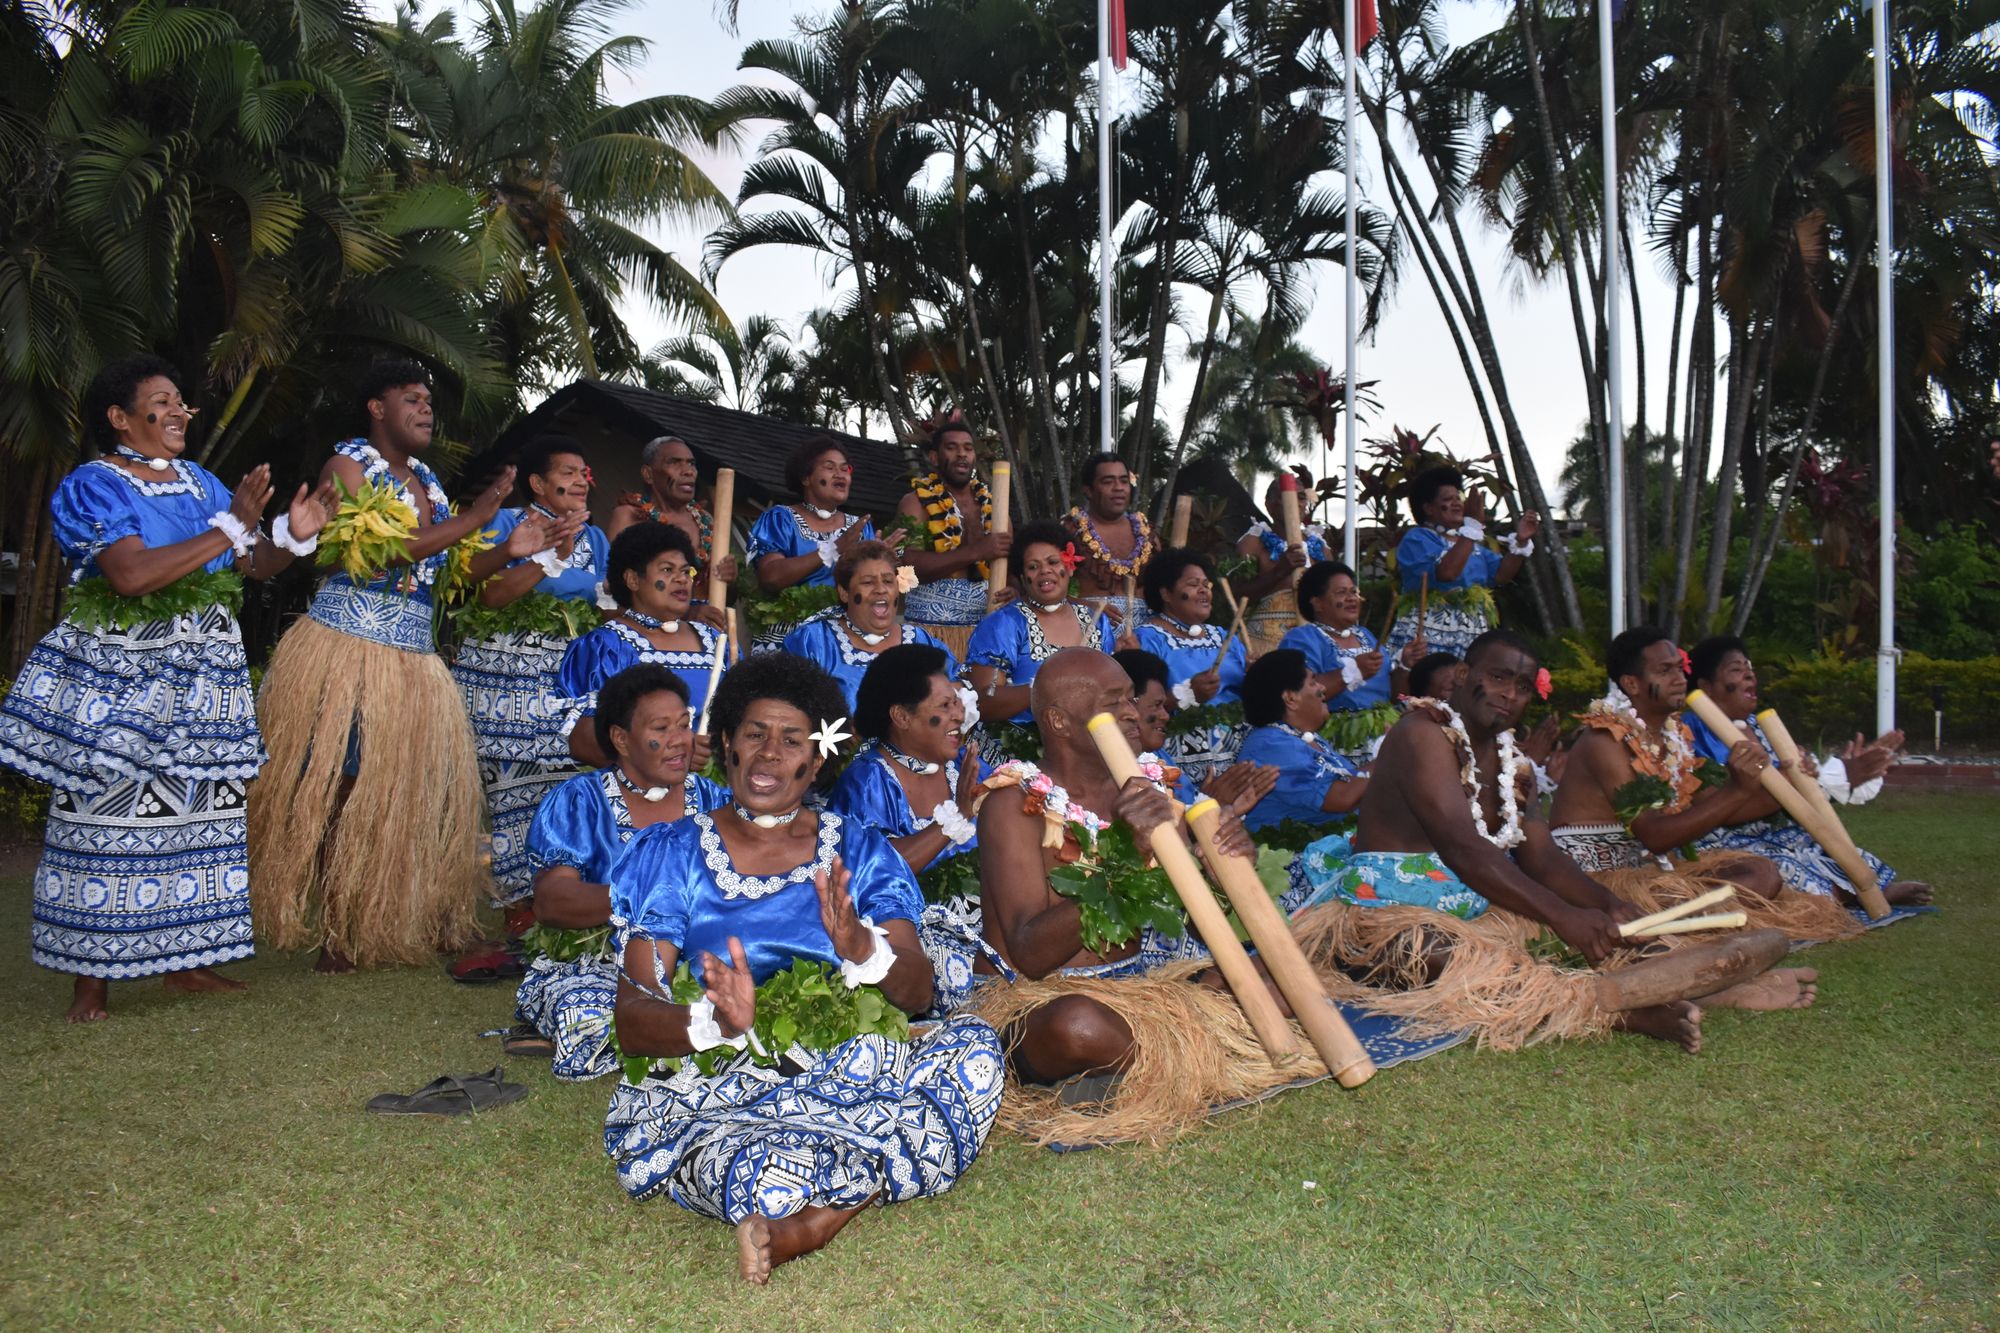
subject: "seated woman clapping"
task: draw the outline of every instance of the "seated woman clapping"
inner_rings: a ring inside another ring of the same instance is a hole
[[[614,760],[607,768],[569,778],[548,795],[537,809],[527,837],[536,925],[525,941],[535,955],[517,993],[516,1017],[548,1043],[556,1078],[579,1081],[596,1078],[617,1068],[610,1028],[617,973],[611,935],[610,871],[637,831],[728,803],[728,790],[689,770],[693,735],[685,682],[664,666],[643,663],[616,674],[600,690],[593,722],[599,746]]]
[[[1309,669],[1305,655],[1294,649],[1279,649],[1258,659],[1247,671],[1243,684],[1245,719],[1252,727],[1239,752],[1239,759],[1276,768],[1279,776],[1273,789],[1244,817],[1244,824],[1254,831],[1289,820],[1315,825],[1357,809],[1369,779],[1317,734],[1329,715],[1320,678]]]
[[[885,838],[859,821],[804,806],[825,759],[839,748],[844,702],[831,676],[802,658],[774,651],[750,655],[723,678],[711,714],[734,800],[717,811],[641,831],[612,872],[612,907],[623,941],[615,1024],[627,1068],[606,1116],[605,1143],[625,1188],[638,1201],[666,1193],[683,1207],[735,1225],[742,1276],[761,1284],[772,1266],[823,1246],[867,1204],[904,1201],[945,1192],[972,1165],[999,1110],[1003,1056],[991,1026],[960,1015],[912,1037],[906,1018],[930,1005],[934,976],[915,933],[921,902],[910,869]]]
[[[971,813],[980,782],[990,769],[979,761],[977,746],[966,747],[966,708],[950,673],[950,656],[943,648],[910,645],[887,649],[877,656],[861,681],[855,725],[863,744],[837,781],[830,807],[884,833],[913,870],[919,872],[977,846]]]

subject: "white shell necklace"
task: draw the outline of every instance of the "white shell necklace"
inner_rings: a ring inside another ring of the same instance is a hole
[[[797,807],[783,814],[771,814],[759,815],[753,814],[739,803],[732,802],[733,809],[739,818],[762,829],[770,830],[788,825],[798,818],[802,807]]]
[[[1482,838],[1504,851],[1521,844],[1525,837],[1520,815],[1517,777],[1521,767],[1526,761],[1518,749],[1512,729],[1500,732],[1496,738],[1498,753],[1498,792],[1503,826],[1496,832],[1488,829],[1480,798],[1480,776],[1472,743],[1462,718],[1447,702],[1433,698],[1421,698],[1410,701],[1414,707],[1435,709],[1445,714],[1447,721],[1441,726],[1462,756],[1460,782],[1466,792],[1475,827]]]
[[[165,473],[171,466],[170,460],[162,457],[146,455],[133,448],[121,444],[115,448],[114,452],[120,458],[143,464],[148,469],[157,473]]]

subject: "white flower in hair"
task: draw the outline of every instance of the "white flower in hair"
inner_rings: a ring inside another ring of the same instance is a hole
[[[821,720],[820,729],[810,734],[809,738],[817,743],[821,758],[829,757],[837,753],[842,743],[853,738],[851,734],[844,729],[849,719],[844,715],[830,723]]]
[[[906,594],[919,586],[920,580],[916,571],[912,566],[904,565],[898,565],[896,569],[897,584],[898,592]]]

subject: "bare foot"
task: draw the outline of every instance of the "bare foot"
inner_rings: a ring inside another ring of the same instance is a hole
[[[1703,1006],[1726,1007],[1760,1011],[1809,1008],[1816,998],[1816,970],[1807,968],[1771,969],[1755,978],[1702,998],[1700,1002]]]
[[[809,1206],[785,1218],[773,1219],[755,1213],[737,1226],[736,1233],[739,1249],[739,1270],[744,1279],[754,1285],[767,1284],[772,1268],[823,1247],[864,1207],[865,1203],[852,1208],[838,1209],[821,1206]]]
[[[170,992],[193,993],[222,992],[242,992],[248,989],[246,983],[223,976],[208,967],[199,967],[193,969],[167,974],[163,979],[164,988]]]
[[[1681,1000],[1624,1012],[1617,1025],[1621,1029],[1677,1044],[1690,1054],[1699,1053],[1702,1042],[1702,1009],[1693,1002]]]
[[[108,982],[104,979],[78,975],[74,983],[72,1004],[66,1014],[67,1021],[74,1024],[90,1023],[105,1020],[108,1016]]]
[[[1918,881],[1898,880],[1884,890],[1884,896],[1891,906],[1929,906],[1933,900],[1933,887],[1926,882]]]
[[[356,968],[354,963],[330,944],[322,947],[314,968],[316,973],[325,974],[344,974],[354,972]]]

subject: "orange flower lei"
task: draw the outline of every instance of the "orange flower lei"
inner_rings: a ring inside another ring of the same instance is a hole
[[[1672,814],[1686,808],[1703,785],[1699,776],[1700,758],[1694,749],[1692,732],[1677,715],[1670,718],[1662,734],[1647,728],[1632,709],[1629,699],[1615,687],[1576,718],[1582,725],[1606,731],[1619,741],[1631,756],[1634,772],[1664,781],[1675,793],[1675,800],[1666,810]]]

